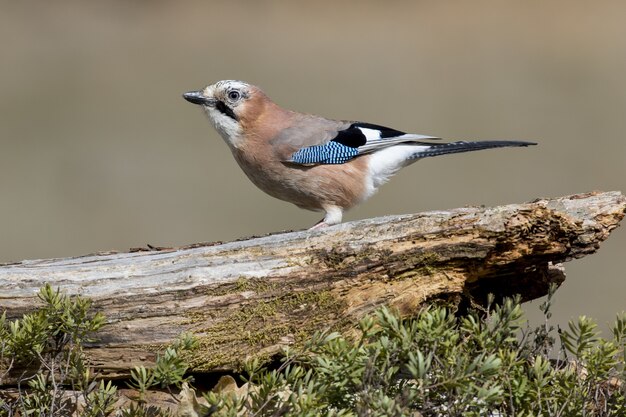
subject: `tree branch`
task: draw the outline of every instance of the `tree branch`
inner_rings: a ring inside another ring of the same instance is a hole
[[[625,215],[626,199],[620,192],[583,194],[491,208],[472,207],[369,219],[344,224],[314,232],[305,231],[285,233],[220,244],[200,244],[187,247],[125,253],[106,253],[63,259],[25,261],[0,266],[0,309],[13,319],[38,307],[36,291],[47,282],[69,294],[80,294],[93,299],[95,308],[106,315],[108,322],[97,335],[98,340],[86,347],[86,354],[97,371],[110,377],[125,376],[134,365],[153,363],[156,352],[183,332],[194,332],[202,347],[187,358],[195,371],[236,369],[247,356],[268,359],[286,345],[297,345],[320,329],[348,330],[356,320],[381,305],[389,305],[409,317],[428,301],[482,302],[490,291],[500,297],[520,293],[524,301],[545,295],[550,282],[560,283],[566,278],[560,263],[593,253]]]

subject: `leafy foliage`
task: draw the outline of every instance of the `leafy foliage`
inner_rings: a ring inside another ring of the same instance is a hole
[[[518,299],[508,299],[501,305],[459,316],[449,308],[429,307],[420,312],[415,319],[403,320],[385,307],[360,322],[358,338],[347,338],[335,333],[319,333],[299,352],[288,351],[280,369],[265,371],[252,362],[247,369],[247,391],[240,395],[213,393],[204,394],[207,401],[220,410],[214,415],[227,416],[245,415],[264,416],[288,415],[301,416],[539,416],[626,416],[624,356],[626,337],[626,314],[619,315],[612,329],[613,340],[602,340],[593,321],[583,317],[561,332],[562,349],[555,348],[554,328],[548,324],[551,297],[542,306],[547,323],[534,329],[528,329]]]
[[[493,305],[461,315],[446,307],[427,307],[411,319],[403,319],[389,309],[383,308],[360,321],[354,335],[348,337],[335,333],[318,333],[303,347],[287,351],[278,369],[263,369],[256,360],[246,364],[244,385],[227,391],[204,393],[206,415],[223,416],[507,416],[626,416],[626,314],[620,314],[611,330],[612,339],[601,338],[594,322],[583,316],[557,332],[550,322],[553,288],[547,301],[541,305],[546,321],[532,330],[527,325],[518,299],[507,299],[500,305]],[[190,334],[185,334],[159,354],[154,367],[135,366],[128,384],[140,393],[136,401],[116,410],[117,387],[109,381],[96,379],[83,359],[82,344],[105,323],[102,315],[89,313],[91,305],[88,299],[66,296],[46,285],[39,294],[43,307],[12,322],[0,315],[0,381],[17,365],[35,366],[37,372],[22,375],[18,388],[21,394],[17,400],[0,400],[0,416],[67,416],[75,414],[86,417],[167,417],[171,412],[146,403],[145,396],[150,388],[181,388],[192,381],[181,352],[198,348],[197,340]],[[76,394],[64,395],[66,387]]]
[[[9,415],[19,412],[23,415],[40,416],[67,416],[75,407],[75,401],[65,395],[61,383],[67,381],[84,395],[86,416],[107,416],[106,410],[112,410],[111,398],[115,395],[116,388],[110,384],[98,386],[90,381],[90,376],[83,363],[82,344],[89,341],[89,335],[99,329],[104,323],[105,319],[100,313],[90,314],[91,302],[88,298],[76,297],[71,298],[46,284],[37,295],[44,305],[34,312],[12,321],[7,321],[5,314],[0,318],[0,379],[6,375],[17,365],[37,369],[32,375],[24,375],[19,380],[19,388],[22,393],[17,401],[11,404],[5,403],[0,412]],[[23,382],[28,389],[22,391]]]
[[[143,366],[136,366],[131,372],[131,378],[129,386],[138,390],[142,402],[146,392],[150,388],[156,386],[163,388],[173,386],[180,388],[183,382],[189,381],[192,378],[184,377],[188,370],[188,366],[181,356],[181,352],[187,350],[195,350],[198,346],[198,340],[190,333],[183,333],[172,345],[166,348],[164,353],[157,356],[156,364],[154,368],[147,368]]]
[[[167,411],[142,404],[134,404],[129,408],[118,410],[114,406],[118,399],[117,388],[111,381],[96,380],[84,360],[82,344],[91,340],[89,336],[105,323],[105,317],[100,313],[90,314],[91,300],[81,297],[69,297],[45,284],[37,295],[43,304],[41,308],[16,320],[8,321],[4,312],[0,319],[0,381],[17,366],[34,367],[36,371],[18,378],[19,399],[11,402],[0,400],[0,417],[17,415],[43,417],[67,416],[78,411],[81,417],[135,416],[139,417],[146,416],[163,417],[169,415]],[[143,395],[151,386],[178,387],[191,378],[184,378],[188,366],[181,358],[181,351],[197,348],[197,340],[190,334],[183,334],[179,339],[166,348],[163,354],[159,354],[154,368],[137,367],[131,371],[131,380],[129,384]],[[73,397],[64,394],[67,387],[75,393]],[[77,410],[79,396],[83,405]]]
[[[170,417],[171,415],[168,411],[163,409],[159,407],[146,405],[142,403],[132,403],[128,408],[124,408],[120,410],[119,416],[122,417]]]
[[[5,359],[10,358],[15,364],[26,365],[36,361],[41,361],[46,356],[53,356],[58,355],[65,350],[72,354],[74,348],[79,348],[81,343],[88,340],[86,335],[99,329],[104,323],[104,317],[98,313],[88,318],[88,312],[91,306],[91,300],[80,297],[71,298],[52,289],[47,283],[38,294],[38,298],[44,303],[44,307],[13,321],[7,322],[5,312],[0,319],[0,339],[2,343],[0,347],[0,358]]]

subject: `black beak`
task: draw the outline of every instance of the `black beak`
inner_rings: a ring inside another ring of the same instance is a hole
[[[183,94],[183,97],[188,101],[194,104],[201,105],[211,106],[215,104],[215,100],[204,97],[204,96],[201,91],[193,91],[191,92],[187,92]]]

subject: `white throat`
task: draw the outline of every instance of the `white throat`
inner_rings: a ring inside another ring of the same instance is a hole
[[[235,120],[212,107],[205,107],[204,108],[212,125],[228,145],[230,148],[238,148],[243,141],[242,134],[242,130],[240,124]]]

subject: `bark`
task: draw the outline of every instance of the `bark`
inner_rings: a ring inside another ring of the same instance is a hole
[[[525,301],[545,295],[550,283],[561,283],[565,278],[561,263],[593,253],[625,215],[626,199],[620,192],[598,192],[489,208],[476,207],[367,219],[316,231],[299,231],[219,244],[198,244],[187,247],[98,254],[63,259],[33,260],[0,266],[0,312],[5,310],[8,318],[16,318],[38,307],[36,291],[47,282],[69,294],[78,294],[94,299],[94,309],[106,315],[107,323],[84,350],[96,372],[110,378],[123,377],[136,365],[152,366],[157,352],[183,332],[193,332],[202,346],[187,358],[194,371],[236,370],[247,356],[269,360],[285,345],[298,345],[319,329],[346,331],[360,318],[383,304],[396,309],[406,316],[412,316],[423,304],[440,300],[463,305],[482,304],[489,292],[501,297],[519,293]]]

